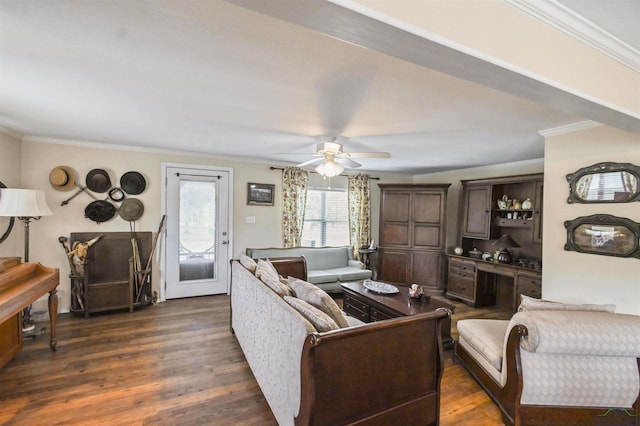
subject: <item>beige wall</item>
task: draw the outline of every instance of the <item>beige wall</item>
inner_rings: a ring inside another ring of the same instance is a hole
[[[58,192],[48,183],[48,174],[56,165],[69,165],[75,170],[79,182],[83,184],[87,173],[94,168],[102,168],[108,171],[113,183],[117,183],[120,176],[127,171],[134,170],[143,174],[147,181],[147,187],[143,193],[136,196],[145,204],[145,213],[136,224],[137,231],[156,231],[161,218],[161,183],[162,163],[175,163],[230,167],[234,170],[232,255],[236,257],[248,247],[278,247],[282,246],[281,233],[281,172],[269,170],[269,164],[250,163],[217,158],[208,156],[155,151],[142,149],[124,150],[108,145],[94,147],[86,144],[56,143],[37,141],[28,138],[21,142],[15,138],[4,136],[0,132],[0,148],[10,154],[0,159],[1,170],[12,170],[12,179],[6,185],[44,190],[49,205],[54,214],[32,224],[30,255],[31,260],[60,269],[60,310],[65,313],[69,308],[69,271],[64,252],[57,240],[59,236],[68,236],[73,232],[116,232],[129,231],[129,224],[117,216],[112,220],[98,225],[84,217],[84,207],[93,200],[87,194],[81,194],[64,207],[59,204],[75,192]],[[246,190],[248,182],[276,184],[275,206],[249,206],[246,202]],[[377,239],[379,193],[377,182],[411,182],[411,177],[382,174],[380,181],[372,181],[372,236]],[[0,255],[11,256],[22,256],[23,244],[22,234],[14,230],[20,229],[17,223],[11,236],[14,244],[3,243],[0,247]],[[159,249],[154,263],[153,288],[159,290],[159,264],[161,253]],[[34,310],[47,310],[44,298],[35,305]],[[246,216],[256,216],[256,224],[246,224]]]
[[[84,184],[86,175],[91,169],[102,168],[108,171],[114,184],[124,172],[133,170],[142,173],[147,181],[147,187],[143,193],[136,196],[145,204],[145,212],[136,225],[136,230],[156,232],[161,218],[161,172],[163,162],[231,167],[234,171],[233,212],[233,255],[236,256],[248,246],[267,246],[280,244],[280,219],[281,207],[277,198],[275,207],[246,206],[246,182],[272,183],[280,187],[281,173],[269,170],[269,165],[225,160],[201,155],[195,156],[164,152],[155,152],[147,150],[121,150],[110,147],[95,148],[82,145],[70,145],[24,141],[22,145],[22,186],[44,190],[48,203],[54,214],[32,224],[30,258],[49,266],[60,268],[61,283],[59,289],[61,311],[67,311],[69,306],[69,290],[68,267],[63,250],[58,242],[58,236],[68,236],[73,232],[106,232],[129,231],[129,224],[117,216],[112,220],[98,225],[84,217],[84,209],[92,200],[87,194],[81,194],[64,207],[59,204],[75,192],[58,192],[48,183],[48,175],[51,169],[58,165],[69,165],[76,171],[80,183]],[[158,261],[161,255],[159,251],[154,263],[153,288],[159,290]],[[245,216],[256,216],[256,223],[250,225],[245,223]]]
[[[640,88],[640,74],[567,34],[539,20],[502,0],[416,1],[356,0],[341,0],[348,7],[358,4],[367,8],[375,17],[405,28],[419,35],[452,45],[473,55],[512,70],[528,75],[572,93],[610,105],[615,109],[640,115],[640,97],[636,96]]]
[[[21,146],[18,138],[7,133],[3,133],[1,128],[0,131],[0,180],[6,187],[21,187]],[[0,244],[0,257],[22,256],[24,248],[22,242],[24,239],[24,225],[16,219],[14,225],[12,232],[6,240]],[[0,236],[5,233],[10,222],[9,218],[4,217],[0,217]]]
[[[48,172],[57,165],[69,165],[75,169],[81,183],[87,172],[94,168],[105,168],[114,180],[128,170],[140,171],[146,178],[149,186],[139,197],[145,203],[145,213],[136,225],[138,230],[155,232],[161,217],[161,166],[164,162],[232,167],[234,171],[233,236],[233,256],[237,255],[247,247],[281,246],[281,202],[279,198],[282,172],[269,170],[268,164],[248,163],[210,157],[143,150],[121,150],[106,146],[97,148],[83,145],[58,144],[29,141],[20,142],[17,138],[0,133],[0,148],[5,154],[0,159],[3,181],[8,185],[44,190],[54,215],[42,219],[32,225],[30,259],[61,269],[61,284],[59,290],[62,311],[68,311],[69,295],[68,267],[57,237],[80,231],[94,232],[129,231],[128,224],[117,217],[101,226],[84,218],[84,208],[92,200],[83,193],[64,207],[59,204],[74,192],[58,192],[48,184]],[[602,161],[616,161],[640,164],[640,140],[637,136],[602,126],[566,135],[548,137],[546,144],[546,158],[543,166],[542,160],[506,164],[409,177],[396,175],[376,174],[381,180],[371,182],[372,196],[372,238],[378,239],[379,207],[380,194],[377,183],[451,183],[447,209],[447,245],[449,249],[457,244],[460,180],[535,173],[545,172],[545,210],[543,256],[543,294],[545,298],[578,303],[616,303],[619,312],[640,314],[640,284],[640,261],[566,252],[562,248],[565,240],[564,221],[579,216],[604,212],[640,221],[640,203],[609,205],[567,205],[566,200],[568,188],[564,175],[582,167]],[[276,202],[274,207],[246,205],[246,186],[248,182],[272,183],[276,185]],[[18,222],[9,240],[0,245],[0,256],[22,255],[22,226]],[[245,216],[256,216],[256,224],[245,224]],[[154,288],[158,289],[158,269],[156,265],[154,276]],[[45,304],[42,299],[34,309],[45,310]]]
[[[414,183],[450,183],[451,185],[448,192],[446,218],[447,222],[446,245],[448,252],[452,252],[453,247],[458,246],[459,236],[459,214],[461,198],[461,180],[478,179],[534,173],[543,173],[543,159],[528,161],[518,162],[481,167],[457,170],[414,176]]]
[[[567,174],[572,173],[583,167],[606,161],[627,162],[640,166],[640,137],[605,126],[555,136],[547,137],[545,145],[545,181],[543,237],[543,298],[575,303],[612,303],[617,305],[617,312],[640,315],[640,258],[619,258],[565,251],[566,232],[563,221],[594,214],[608,214],[631,219],[640,223],[640,203],[608,204],[570,204],[566,202],[568,194]]]

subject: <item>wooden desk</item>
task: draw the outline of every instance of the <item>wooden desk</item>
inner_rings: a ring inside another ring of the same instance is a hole
[[[50,321],[50,348],[55,351],[57,342],[55,334],[56,319],[58,306],[57,287],[59,283],[59,269],[49,268],[37,263],[21,263],[9,267],[0,273],[0,367],[4,366],[22,347],[22,333],[21,314],[22,310],[48,292],[49,293],[48,306]]]
[[[541,271],[512,264],[505,264],[462,256],[448,255],[449,263],[447,297],[459,299],[475,307],[498,305],[508,307],[513,311],[517,309],[521,294],[537,298],[541,298]],[[499,287],[510,290],[500,294]]]

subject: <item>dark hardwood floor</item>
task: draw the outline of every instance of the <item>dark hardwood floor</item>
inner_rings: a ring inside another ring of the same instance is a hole
[[[133,313],[123,312],[95,315],[87,319],[69,314],[60,314],[58,322],[58,351],[49,350],[47,335],[25,342],[24,349],[0,371],[0,424],[9,425],[273,425],[275,421],[234,337],[229,330],[229,297],[213,296],[169,301],[156,306],[141,309]],[[441,426],[468,425],[480,426],[502,425],[498,409],[461,366],[453,364],[449,350],[442,385],[441,410]],[[455,321],[465,317],[504,318],[508,313],[493,312],[489,309],[473,310],[457,302],[452,333],[456,338]]]

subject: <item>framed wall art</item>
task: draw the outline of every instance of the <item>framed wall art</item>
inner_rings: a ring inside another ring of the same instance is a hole
[[[247,190],[247,205],[274,206],[275,184],[270,184],[248,183]]]
[[[622,257],[631,257],[640,258],[640,224],[628,219],[605,214],[597,214],[595,215],[579,217],[573,220],[565,221],[564,225],[567,231],[567,239],[564,249],[568,251]]]

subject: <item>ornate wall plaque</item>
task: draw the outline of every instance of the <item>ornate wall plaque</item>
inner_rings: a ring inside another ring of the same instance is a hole
[[[622,257],[633,257],[640,258],[640,224],[628,219],[605,214],[579,217],[573,220],[565,221],[564,225],[567,231],[567,239],[564,249],[568,251]]]

